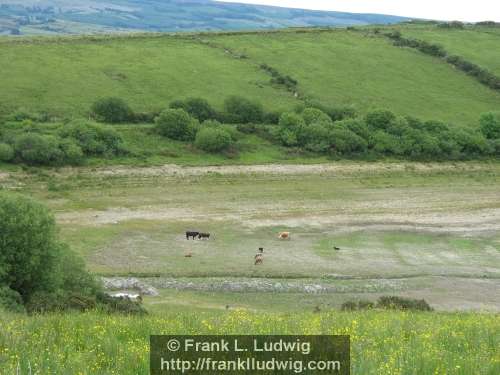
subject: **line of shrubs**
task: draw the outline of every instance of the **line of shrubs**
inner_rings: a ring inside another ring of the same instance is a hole
[[[297,90],[298,81],[290,76],[288,75],[284,75],[274,68],[265,63],[260,65],[261,69],[267,72],[272,76],[271,83],[285,86],[289,91],[296,92]]]
[[[431,311],[433,310],[429,304],[423,299],[414,299],[395,296],[382,296],[375,302],[362,300],[358,301],[348,301],[343,303],[340,310],[347,311],[353,311],[373,309],[375,308],[382,309],[398,310],[421,311]]]
[[[442,46],[421,40],[410,38],[404,38],[401,33],[401,32],[397,30],[384,34],[392,40],[395,46],[404,47],[408,47],[416,49],[426,54],[444,59],[448,63],[454,66],[469,75],[477,79],[481,83],[495,90],[500,90],[500,78],[488,70],[468,61],[461,56],[453,55],[449,55],[445,49]]]
[[[324,112],[316,108],[306,108],[301,113],[292,112],[283,114],[280,119],[279,125],[274,131],[276,139],[283,145],[317,153],[323,153],[335,156],[384,156],[415,159],[434,159],[453,160],[495,155],[500,155],[500,113],[488,113],[481,116],[480,123],[480,132],[465,128],[451,127],[444,123],[436,121],[423,121],[410,117],[399,117],[386,110],[379,110],[371,112],[363,117],[349,118],[338,121],[334,121]]]
[[[208,120],[216,120],[220,122],[236,124],[255,123],[266,123],[271,124],[276,123],[279,119],[279,114],[266,112],[260,103],[249,99],[237,96],[230,96],[224,102],[224,106],[223,111],[218,111],[210,105],[207,100],[200,98],[189,98],[182,100],[176,100],[170,103],[169,107],[172,109],[182,109],[201,122]],[[91,106],[91,116],[98,121],[109,123],[153,123],[160,114],[160,111],[148,112],[134,112],[126,102],[122,98],[109,97],[99,99]]]
[[[83,120],[76,120],[56,128],[52,133],[48,134],[29,120],[25,120],[20,124],[4,124],[0,136],[0,161],[4,162],[21,163],[32,165],[51,165],[55,166],[68,164],[75,165],[82,164],[86,157],[110,157],[127,154],[122,137],[117,131],[107,126],[93,123]]]

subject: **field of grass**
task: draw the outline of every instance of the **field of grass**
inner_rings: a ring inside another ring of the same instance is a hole
[[[34,111],[45,111],[70,117],[85,115],[96,98],[107,96],[117,96],[126,99],[136,111],[159,110],[166,108],[171,100],[192,96],[206,97],[215,105],[220,107],[226,96],[244,93],[251,98],[259,98],[268,109],[290,108],[296,100],[284,90],[276,90],[268,84],[269,78],[255,66],[227,57],[223,50],[214,49],[187,38],[165,37],[131,37],[93,41],[86,39],[77,39],[22,43],[3,41],[1,45],[2,52],[0,56],[2,91],[0,95],[0,105],[6,110],[21,107]]]
[[[229,47],[258,61],[264,62],[293,77],[299,81],[299,89],[307,96],[323,102],[353,105],[362,112],[376,108],[389,108],[397,113],[429,119],[437,119],[454,123],[472,125],[476,123],[478,113],[497,108],[500,95],[486,88],[440,61],[415,51],[395,48],[382,38],[366,36],[359,32],[337,31],[338,32],[301,34],[281,33],[261,35],[245,35],[223,36],[212,38],[216,42]],[[498,50],[493,50],[490,54],[495,54]]]
[[[7,113],[20,107],[35,111],[45,111],[69,117],[86,115],[90,105],[96,98],[109,95],[125,98],[137,112],[162,109],[172,100],[189,96],[205,97],[220,109],[225,96],[236,94],[259,100],[270,110],[290,109],[300,102],[292,93],[270,83],[270,76],[258,67],[265,63],[298,80],[298,91],[302,96],[331,105],[350,105],[362,113],[377,108],[388,108],[399,114],[446,121],[461,125],[475,126],[481,113],[497,109],[500,95],[443,62],[412,50],[396,48],[383,38],[357,31],[333,30],[323,31],[220,34],[110,37],[56,39],[2,39],[0,56],[2,91],[0,95],[0,112]],[[478,31],[464,33],[467,46],[471,44],[470,53],[474,55],[476,38],[494,38]],[[487,54],[489,60],[495,61],[496,49],[490,48]],[[448,31],[438,31],[445,36]]]
[[[253,309],[263,308],[245,301],[246,295],[234,291],[257,293],[255,299],[283,298],[279,311],[287,310],[295,297],[317,287],[324,295],[307,303],[294,305],[298,311],[310,311],[312,304],[337,307],[348,298],[375,299],[386,293],[426,299],[438,310],[498,310],[500,302],[495,291],[500,286],[499,167],[497,163],[462,163],[446,164],[337,162],[329,165],[292,165],[189,167],[164,166],[144,168],[125,167],[85,168],[38,171],[34,173],[16,172],[4,175],[1,184],[6,188],[15,188],[44,202],[55,212],[62,238],[84,257],[91,271],[107,277],[132,276],[142,278],[162,291],[162,295],[148,302],[156,309],[163,309],[176,288],[186,293],[186,300],[194,300],[200,292],[207,304],[223,308],[226,304]],[[184,231],[192,229],[210,232],[213,237],[208,241],[186,241]],[[259,246],[265,248],[265,260],[262,266],[253,266],[253,258]],[[290,241],[279,241],[276,234],[284,229],[293,233]]]
[[[325,313],[280,314],[274,313],[252,313],[242,310],[225,312],[174,312],[137,318],[101,315],[97,313],[29,317],[0,314],[1,327],[0,334],[0,373],[5,374],[28,373],[30,366],[34,374],[59,374],[132,375],[149,373],[149,334],[346,334],[351,336],[351,361],[353,374],[424,374],[491,375],[499,373],[500,321],[496,315],[478,314],[411,313],[375,311],[352,313],[329,312]]]

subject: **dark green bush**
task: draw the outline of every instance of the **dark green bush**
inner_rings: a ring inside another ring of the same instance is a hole
[[[57,137],[32,133],[25,133],[16,137],[14,147],[15,154],[21,161],[31,165],[55,165],[63,163],[64,159],[64,154],[59,145],[59,140]]]
[[[264,115],[263,122],[266,124],[270,124],[275,125],[279,123],[279,120],[282,113],[277,111],[272,111],[270,112],[266,112]]]
[[[85,156],[81,147],[77,144],[75,140],[71,139],[61,139],[59,145],[59,146],[62,151],[64,155],[64,162],[73,165],[78,165],[83,163]]]
[[[392,122],[396,120],[396,116],[390,111],[386,110],[377,110],[371,112],[366,115],[365,120],[366,124],[370,127],[375,130],[386,130],[391,126]]]
[[[298,114],[294,113],[283,113],[280,118],[279,124],[278,137],[282,144],[286,146],[295,146],[299,145],[299,140],[303,131],[305,130],[306,124],[302,116]]]
[[[38,113],[33,113],[26,110],[22,108],[20,108],[11,114],[7,116],[7,120],[10,121],[15,121],[20,122],[26,120],[30,120],[36,122],[48,122],[51,118],[51,117],[48,113],[44,112]]]
[[[98,297],[98,301],[102,310],[109,313],[119,313],[129,315],[143,315],[147,314],[147,312],[142,305],[140,301],[134,301],[128,298],[124,297],[119,298],[110,296],[106,294],[102,293]]]
[[[400,138],[394,135],[385,132],[380,130],[373,133],[369,140],[370,147],[378,154],[385,155],[401,155],[404,153]]]
[[[367,147],[367,142],[362,138],[357,135],[348,129],[343,127],[337,126],[331,130],[329,134],[330,152],[333,154],[347,155],[354,154],[360,154],[366,151]]]
[[[400,297],[396,296],[383,296],[378,299],[377,304],[377,308],[392,309],[404,310],[427,311],[431,311],[433,310],[427,302],[423,299],[420,300]]]
[[[306,108],[302,113],[302,117],[307,125],[310,125],[314,123],[320,123],[324,125],[329,125],[333,124],[333,122],[331,118],[324,112],[319,109],[315,108]]]
[[[159,112],[135,112],[133,115],[133,119],[134,123],[154,123],[155,118],[161,113]]]
[[[458,145],[460,149],[460,153],[464,156],[470,157],[483,155],[487,155],[493,153],[491,146],[486,139],[481,133],[477,132],[467,129],[454,129],[450,133],[450,139],[454,141]]]
[[[480,120],[480,128],[483,135],[488,139],[500,139],[500,112],[488,112],[490,113],[485,113],[481,115]]]
[[[208,120],[216,119],[217,115],[215,110],[205,99],[199,98],[187,98],[189,99],[175,101],[170,104],[170,108],[175,109],[182,109],[201,122]]]
[[[289,75],[285,75],[281,73],[276,69],[266,64],[261,64],[260,67],[262,69],[269,73],[272,77],[271,79],[271,83],[285,86],[288,90],[293,91],[295,91],[298,84],[298,81],[290,76]]]
[[[314,152],[321,153],[328,151],[331,146],[331,136],[330,129],[326,126],[320,122],[314,122],[303,129],[298,135],[298,144],[306,149],[306,150]]]
[[[168,109],[161,112],[161,114],[155,119],[156,129],[160,135],[173,139],[183,141],[190,141],[194,140],[199,127],[199,122],[182,109]]]
[[[108,126],[88,122],[84,120],[76,120],[60,128],[59,133],[60,137],[73,141],[82,151],[86,156],[106,156],[108,157],[125,154],[127,151],[121,136],[117,131]],[[78,150],[68,144],[65,146],[72,155],[77,156]]]
[[[354,133],[366,141],[370,140],[371,132],[366,123],[366,122],[359,118],[357,119],[347,119],[335,122],[337,126],[346,128]]]
[[[438,24],[437,27],[445,29],[463,29],[465,28],[465,24],[463,22],[457,21],[453,21],[449,22],[443,22]]]
[[[262,105],[259,103],[248,100],[248,99],[236,96],[231,96],[225,100],[224,105],[224,111],[234,123],[262,123],[264,116],[264,111]]]
[[[256,124],[251,124],[251,123],[249,124],[238,124],[237,126],[237,130],[242,133],[248,134],[252,134],[256,133],[258,129]]]
[[[3,310],[11,312],[16,312],[20,313],[26,311],[23,305],[23,301],[21,295],[17,292],[6,286],[0,286],[0,312]]]
[[[225,130],[221,128],[215,127],[204,127],[197,133],[195,141],[195,146],[198,148],[207,152],[212,152],[212,153],[224,151],[228,149],[233,143],[230,133]]]
[[[14,152],[13,148],[9,145],[5,143],[0,143],[0,162],[7,162],[11,161],[14,157]]]
[[[114,97],[108,97],[99,99],[92,105],[91,110],[92,114],[100,121],[111,123],[122,123],[134,120],[133,119],[133,112],[126,102],[123,99]]]
[[[353,107],[347,106],[338,106],[324,105],[324,104],[314,100],[307,100],[305,104],[296,108],[296,113],[301,113],[307,108],[313,108],[318,109],[325,113],[334,121],[339,121],[341,120],[355,117],[356,113]]]
[[[376,306],[375,305],[374,303],[370,301],[361,300],[359,301],[348,301],[344,302],[341,306],[341,310],[344,311],[350,311],[363,310],[372,309]]]
[[[341,306],[341,310],[344,311],[353,311],[357,310],[357,303],[353,301],[345,301]]]

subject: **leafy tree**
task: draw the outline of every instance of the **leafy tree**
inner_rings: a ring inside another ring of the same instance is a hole
[[[175,101],[170,104],[170,108],[175,109],[182,109],[201,122],[208,120],[215,119],[217,115],[216,111],[211,106],[205,99],[199,98],[189,98],[185,100],[179,100]]]
[[[57,262],[61,252],[61,244],[56,240],[55,222],[54,218],[44,206],[27,197],[2,193],[0,197],[0,285],[4,285],[16,292],[26,301],[37,291],[54,291],[58,286]]]
[[[262,123],[264,116],[264,111],[262,105],[244,98],[236,96],[231,96],[226,99],[224,105],[224,110],[235,123]]]
[[[225,130],[221,128],[215,127],[204,127],[196,134],[195,145],[196,147],[205,151],[214,153],[223,151],[228,149],[232,144],[232,139],[230,133]]]
[[[199,122],[188,114],[184,109],[166,109],[155,119],[156,127],[158,133],[169,138],[182,141],[193,141],[199,128]]]
[[[114,97],[108,97],[99,99],[92,105],[91,112],[98,120],[110,123],[123,123],[129,121],[133,119],[133,113],[131,109],[128,105],[123,99]]]
[[[28,197],[10,193],[0,193],[0,308],[16,311],[41,312],[70,309],[83,311],[88,309],[101,308],[109,312],[145,313],[145,311],[138,303],[127,300],[116,300],[104,294],[101,285],[86,270],[83,260],[75,255],[67,246],[58,240],[54,217],[45,206]]]
[[[485,113],[481,115],[480,120],[480,128],[482,133],[486,138],[491,139],[500,139],[500,112],[488,112],[490,113]]]

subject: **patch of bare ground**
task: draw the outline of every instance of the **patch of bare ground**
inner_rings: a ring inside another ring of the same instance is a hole
[[[488,170],[492,169],[492,164],[463,162],[449,163],[433,163],[399,162],[390,163],[384,162],[337,162],[326,164],[279,164],[245,165],[203,166],[190,167],[171,164],[149,167],[136,167],[120,166],[93,168],[64,168],[59,170],[59,175],[90,174],[94,176],[147,176],[151,177],[160,176],[198,176],[210,174],[230,175],[251,174],[267,174],[290,175],[313,174],[347,174],[393,172],[416,172],[477,171]]]

